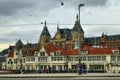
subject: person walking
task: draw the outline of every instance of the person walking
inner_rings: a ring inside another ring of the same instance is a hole
[[[48,68],[46,68],[45,72],[48,73]]]
[[[80,64],[79,67],[79,74],[82,74],[83,68],[82,64]]]
[[[82,66],[83,66],[83,73],[86,74],[86,66],[84,62]]]

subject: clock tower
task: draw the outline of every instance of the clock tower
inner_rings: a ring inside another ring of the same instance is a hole
[[[46,20],[44,24],[45,24],[45,25],[41,34],[40,37],[38,44],[39,47],[46,45],[45,44],[50,42],[51,36],[46,25]]]

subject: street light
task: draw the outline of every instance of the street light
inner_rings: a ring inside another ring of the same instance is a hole
[[[84,6],[84,4],[79,4],[78,7],[79,19],[79,23],[80,21],[80,8]]]
[[[80,30],[78,33],[78,50],[79,60],[79,64],[81,64],[81,58],[79,57],[81,57],[80,53],[81,49],[80,38]],[[80,9],[83,5],[84,7],[84,4],[79,4],[78,6],[78,10],[79,16],[78,14],[79,18],[79,20],[78,18],[80,24]]]

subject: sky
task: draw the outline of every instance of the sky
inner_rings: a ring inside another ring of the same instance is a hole
[[[9,47],[9,45],[14,45],[17,40],[20,38],[25,45],[27,42],[27,41],[31,43],[37,43],[40,35],[44,26],[44,24],[40,24],[46,22],[47,20],[47,26],[52,37],[55,35],[57,28],[57,24],[59,24],[59,28],[67,28],[72,29],[76,19],[76,15],[78,14],[78,5],[82,3],[84,4],[84,6],[80,8],[80,21],[83,29],[85,33],[84,34],[85,37],[92,37],[101,36],[101,35],[103,32],[108,35],[113,35],[120,34],[120,9],[120,0],[0,0],[0,51],[4,49]],[[62,7],[61,2],[65,3],[64,4]]]

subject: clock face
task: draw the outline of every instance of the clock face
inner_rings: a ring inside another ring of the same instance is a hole
[[[56,37],[58,39],[60,39],[60,34],[57,34]]]

